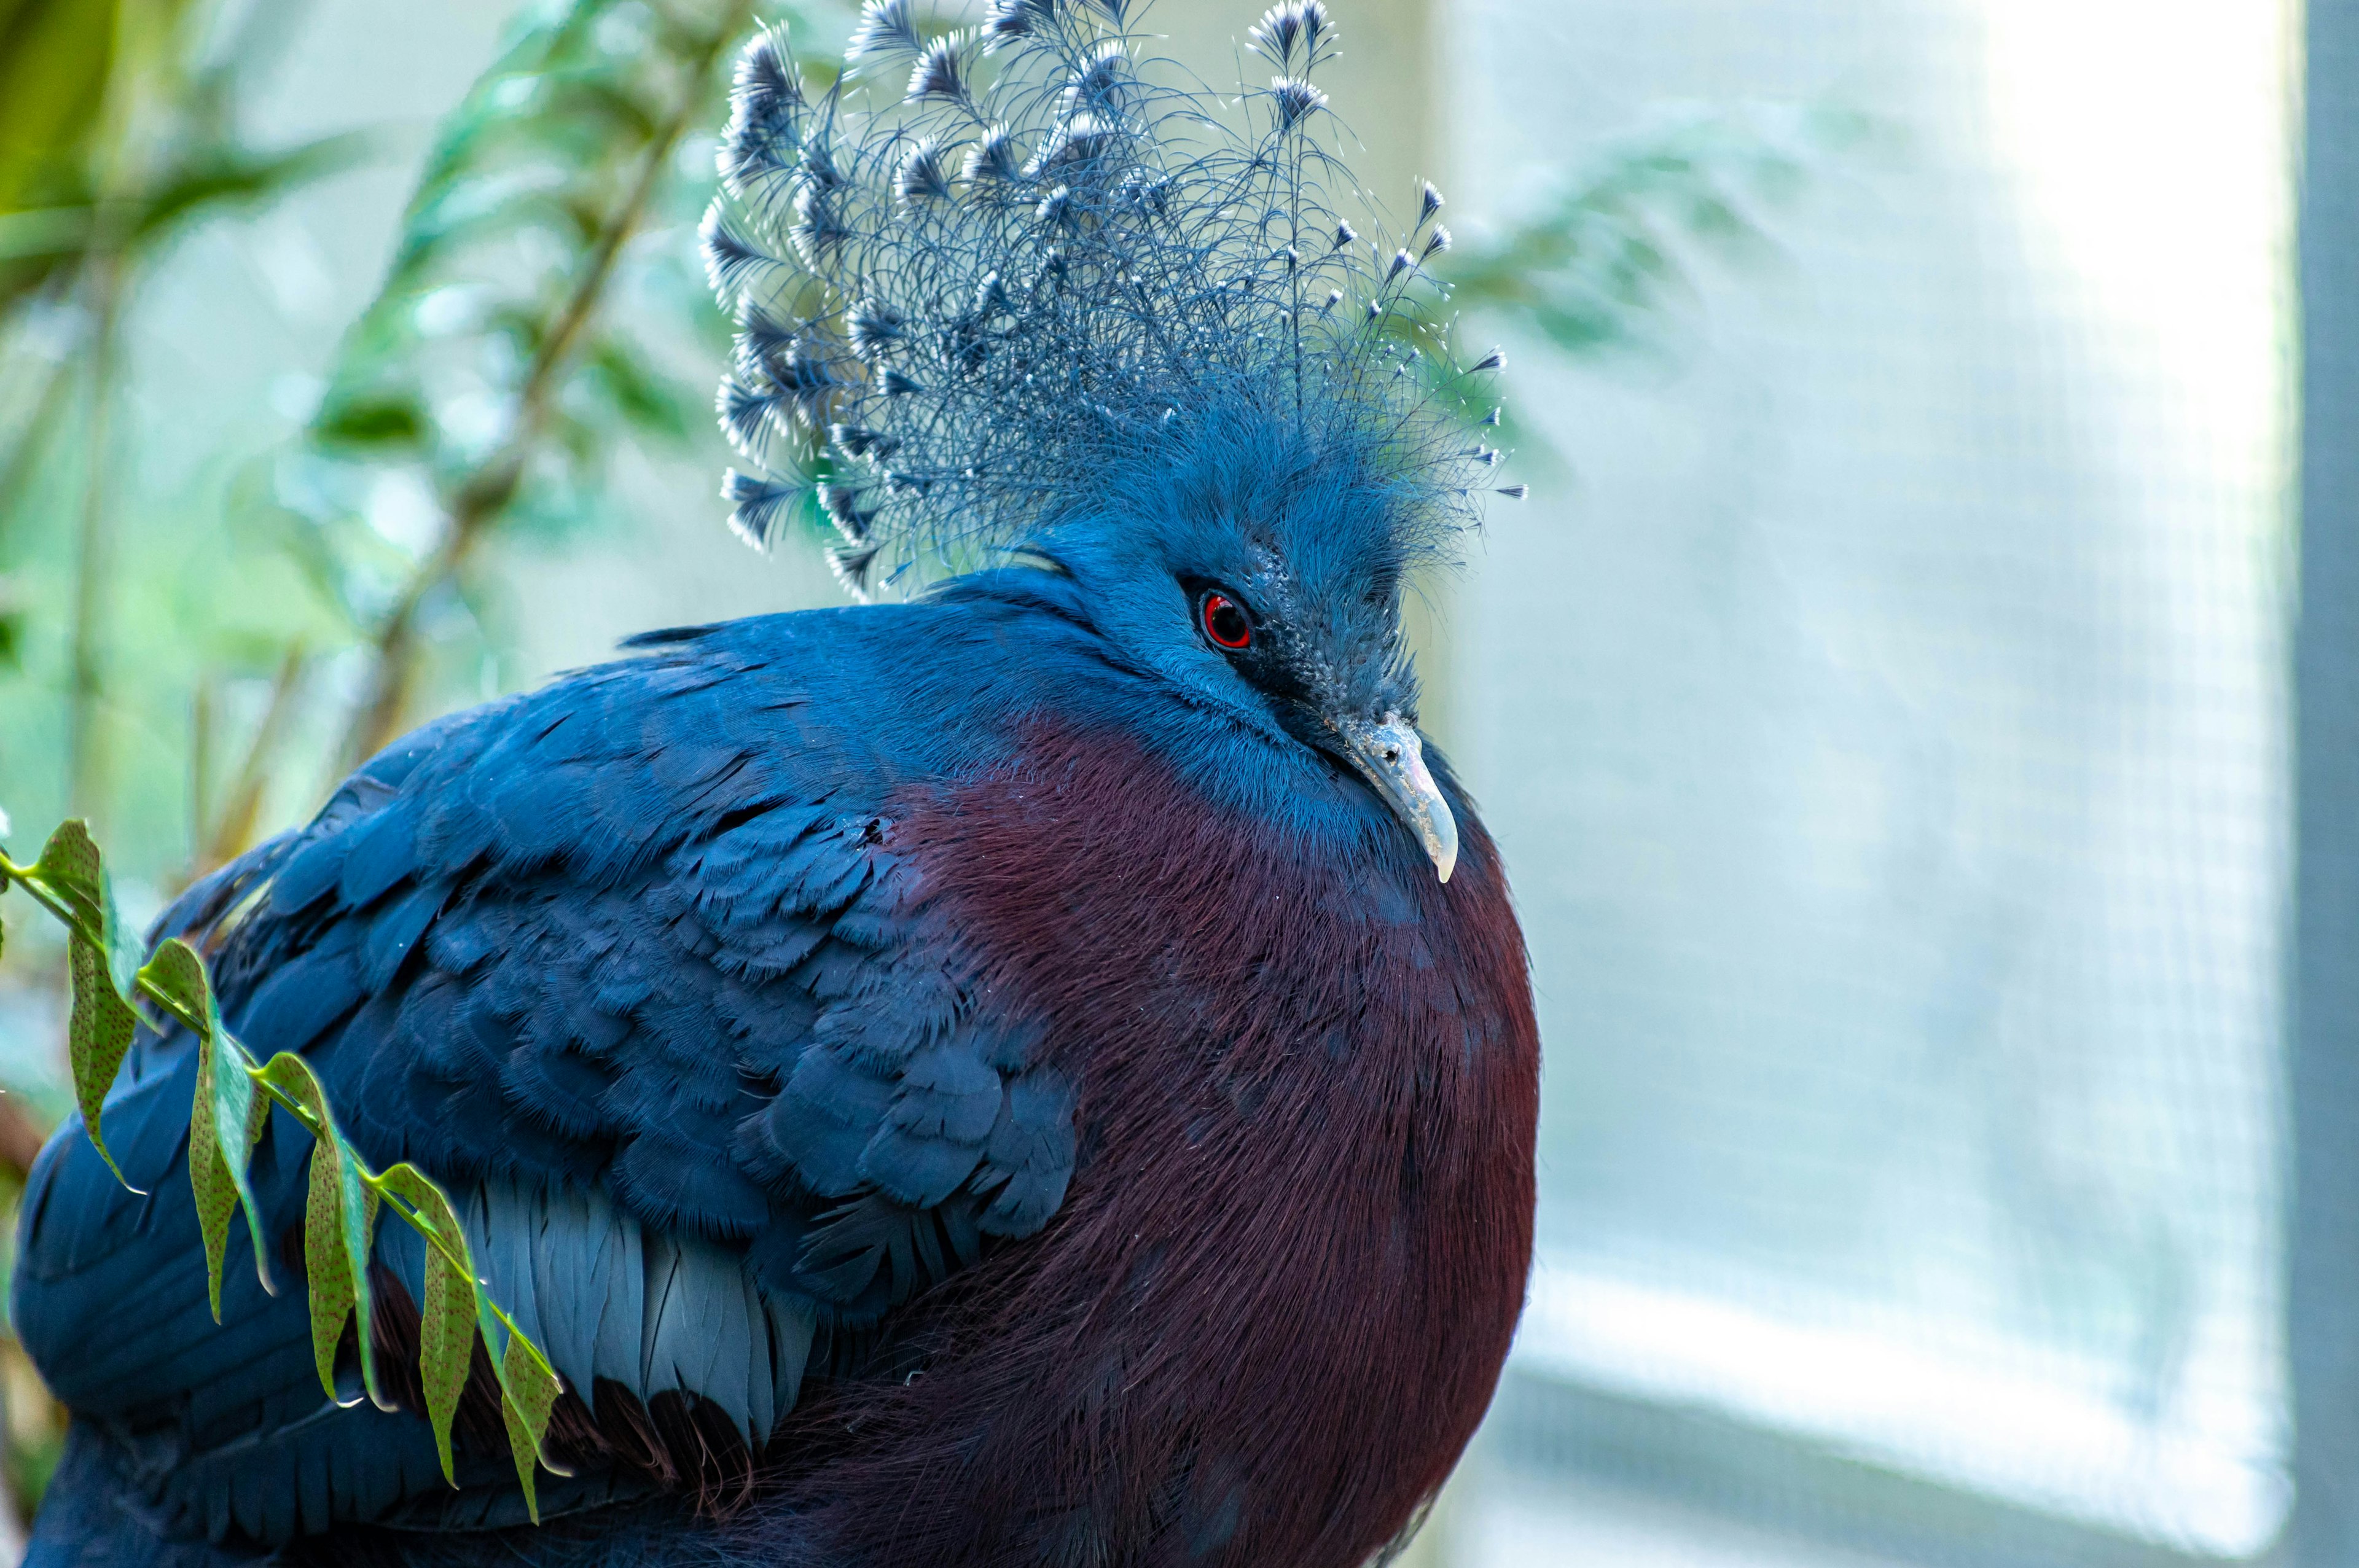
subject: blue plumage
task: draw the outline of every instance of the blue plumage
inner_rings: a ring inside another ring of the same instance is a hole
[[[776,35],[745,52],[707,248],[743,325],[721,416],[752,458],[780,457],[796,426],[822,443],[821,473],[733,477],[739,530],[766,540],[791,494],[809,494],[841,530],[846,579],[908,600],[647,634],[622,661],[426,726],[360,768],[314,820],[193,888],[158,924],[205,949],[228,1022],[257,1053],[304,1053],[367,1159],[415,1161],[451,1190],[489,1285],[563,1378],[538,1530],[528,1528],[485,1380],[461,1405],[457,1488],[444,1485],[413,1379],[424,1252],[404,1227],[383,1227],[374,1277],[382,1358],[413,1386],[396,1412],[321,1398],[299,1294],[270,1298],[234,1268],[213,1325],[185,1166],[191,1044],[144,1030],[105,1116],[134,1196],[70,1122],[38,1162],[25,1204],[16,1321],[75,1421],[34,1562],[356,1563],[1222,1563],[1354,1568],[1409,1521],[1471,1432],[1506,1352],[1528,1259],[1537,1049],[1519,941],[1490,841],[1419,732],[1399,600],[1468,521],[1482,475],[1402,367],[1403,299],[1440,236],[1431,195],[1390,262],[1331,211],[1316,68],[1334,29],[1314,0],[1276,5],[1254,34],[1277,76],[1232,134],[1211,102],[1148,84],[1119,0],[999,0],[979,31],[928,37],[901,0],[870,0],[857,40],[864,68],[907,101],[807,100]],[[305,1134],[276,1117],[254,1164],[266,1246],[300,1246]]]
[[[853,804],[888,795],[892,777],[803,779],[777,729],[745,729],[725,785],[636,824],[642,874],[609,884],[607,847],[570,849],[502,808],[552,750],[588,759],[591,776],[555,775],[557,793],[629,788],[696,712],[682,668],[725,668],[757,703],[767,687],[824,691],[840,645],[785,647],[777,622],[731,627],[444,727],[382,788],[350,788],[310,831],[222,874],[266,880],[262,909],[213,932],[225,1016],[256,1051],[308,1050],[367,1158],[416,1160],[473,1199],[463,1212],[499,1299],[546,1343],[571,1387],[646,1401],[672,1390],[714,1403],[750,1445],[791,1405],[815,1325],[857,1324],[942,1271],[917,1266],[914,1213],[957,1198],[977,1214],[1019,1174],[1024,1184],[993,1228],[1023,1235],[1047,1219],[1038,1137],[988,1158],[1013,1067],[1000,1032],[959,1029],[974,1006],[911,939],[919,919],[897,890],[888,827]],[[192,1478],[221,1469],[283,1483],[204,1519],[267,1542],[288,1538],[326,1503],[334,1523],[369,1518],[392,1500],[381,1484],[347,1496],[325,1470],[255,1451],[254,1433],[321,1417],[299,1302],[264,1302],[233,1271],[229,1314],[252,1313],[245,1336],[209,1324],[181,1160],[190,1055],[184,1039],[143,1036],[135,1067],[107,1108],[111,1136],[134,1181],[164,1196],[145,1205],[112,1184],[83,1140],[61,1138],[44,1159],[27,1210],[23,1334],[83,1420],[123,1437],[165,1420],[167,1469]],[[116,1310],[126,1270],[161,1272],[171,1301],[147,1336],[98,1366],[82,1353],[89,1313]],[[270,1224],[299,1219],[301,1132],[276,1128],[255,1165]],[[412,1232],[386,1227],[379,1252],[415,1301],[424,1262]],[[247,1359],[254,1335],[279,1346],[277,1382],[257,1391]],[[112,1232],[101,1276],[83,1278],[74,1265]],[[196,1415],[216,1396],[235,1407],[217,1433]],[[401,1474],[440,1487],[429,1446]],[[805,1238],[801,1248],[742,1246],[777,1230]],[[647,1260],[635,1293],[614,1287]]]

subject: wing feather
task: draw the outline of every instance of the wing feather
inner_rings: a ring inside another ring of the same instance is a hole
[[[650,654],[429,727],[355,773],[312,825],[192,890],[166,916],[210,943],[226,1015],[256,1052],[305,1051],[371,1161],[416,1160],[454,1194],[485,1280],[596,1421],[699,1433],[647,1403],[670,1395],[715,1411],[755,1450],[795,1406],[815,1344],[889,1328],[893,1308],[978,1258],[990,1238],[1030,1234],[1055,1211],[1075,1157],[1071,1094],[1028,1062],[1030,1033],[964,975],[960,937],[929,914],[872,748],[821,719],[802,641],[780,622],[759,650],[742,628],[674,638]],[[329,1402],[312,1373],[300,1291],[270,1301],[231,1269],[223,1329],[210,1323],[184,1168],[189,1042],[144,1034],[107,1113],[111,1141],[156,1199],[123,1194],[71,1124],[46,1153],[27,1197],[16,1305],[27,1345],[77,1414],[143,1444],[146,1499],[182,1523],[273,1543],[338,1522],[504,1519],[520,1507],[503,1444],[467,1444],[459,1496],[443,1487],[422,1419]],[[299,1231],[306,1134],[277,1117],[255,1164],[273,1226]],[[696,1477],[698,1460],[632,1470],[619,1461],[543,1488],[544,1507],[588,1506],[663,1476]],[[379,1266],[421,1300],[424,1250],[411,1231],[382,1227]]]

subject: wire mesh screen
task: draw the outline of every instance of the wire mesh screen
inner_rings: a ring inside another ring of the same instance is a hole
[[[1799,1455],[1819,1452],[2191,1555],[2244,1559],[2269,1545],[2288,1509],[2281,1294],[2281,981],[2287,858],[2288,15],[2273,0],[1458,0],[1447,25],[1460,211],[1495,222],[1542,190],[1566,154],[1687,102],[1841,103],[1879,127],[1864,145],[1817,162],[1752,253],[1699,260],[1658,342],[1599,366],[1528,345],[1516,361],[1532,507],[1499,516],[1458,600],[1458,749],[1508,856],[1534,956],[1548,1057],[1541,1260],[1516,1364],[1522,1374],[1792,1438],[1792,1489],[1825,1485]]]

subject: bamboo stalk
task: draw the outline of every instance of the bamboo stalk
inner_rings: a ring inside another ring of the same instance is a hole
[[[269,764],[284,740],[307,663],[307,652],[299,640],[288,648],[274,679],[268,702],[230,784],[221,794],[219,809],[197,819],[197,849],[189,880],[202,876],[244,852],[252,843],[269,775]]]
[[[125,258],[112,245],[95,253],[89,263],[91,331],[89,413],[85,423],[86,467],[82,501],[77,518],[74,588],[71,608],[67,725],[67,799],[72,812],[103,821],[108,782],[102,708],[105,697],[105,619],[112,606],[114,552],[109,499],[112,417],[118,365]]]
[[[428,599],[458,577],[520,487],[528,462],[542,436],[572,351],[603,300],[625,245],[642,222],[678,145],[703,102],[703,89],[721,53],[743,28],[750,15],[750,0],[733,0],[692,64],[679,103],[643,149],[625,199],[603,225],[587,264],[542,338],[519,394],[516,420],[505,442],[455,493],[439,544],[408,579],[372,639],[372,675],[364,696],[353,713],[340,750],[346,765],[357,765],[402,731],[413,697],[420,643],[419,618]]]
[[[74,380],[71,359],[60,359],[50,366],[44,376],[39,393],[30,401],[30,412],[19,428],[4,461],[0,461],[0,524],[4,524],[16,513],[16,500],[31,477],[40,455],[48,449],[54,427],[71,401]]]

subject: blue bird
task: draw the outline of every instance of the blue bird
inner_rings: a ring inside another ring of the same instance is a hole
[[[23,1204],[15,1323],[73,1423],[34,1535],[34,1564],[1004,1564],[1354,1568],[1412,1529],[1486,1408],[1522,1302],[1531,1248],[1538,1050],[1524,954],[1497,852],[1443,761],[1421,741],[1400,600],[1476,519],[1494,454],[1454,432],[1433,390],[1444,346],[1411,299],[1443,232],[1432,192],[1397,245],[1364,243],[1324,194],[1345,178],[1319,139],[1333,27],[1317,0],[1286,0],[1252,32],[1276,79],[1230,103],[1154,84],[1120,0],[999,0],[971,33],[921,32],[903,0],[871,0],[853,44],[872,102],[809,93],[780,37],[757,36],[742,57],[706,254],[740,330],[720,414],[746,460],[725,484],[737,528],[764,544],[807,504],[838,528],[837,568],[863,603],[636,637],[626,658],[426,726],[360,767],[314,819],[192,888],[157,924],[207,954],[230,1026],[259,1054],[302,1052],[371,1162],[415,1161],[451,1193],[489,1286],[562,1376],[538,1525],[528,1522],[482,1354],[460,1415],[456,1486],[442,1478],[417,1379],[422,1249],[404,1227],[383,1227],[373,1264],[378,1343],[401,1409],[363,1401],[348,1336],[344,1402],[322,1398],[302,1298],[232,1268],[216,1327],[185,1163],[195,1052],[185,1033],[142,1032],[103,1119],[131,1192],[70,1122],[39,1159]],[[267,1244],[299,1257],[308,1133],[277,1114],[254,1155]]]

